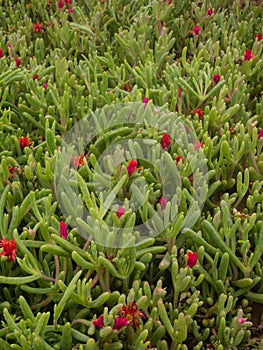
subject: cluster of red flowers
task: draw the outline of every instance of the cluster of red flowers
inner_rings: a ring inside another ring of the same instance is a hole
[[[135,330],[139,329],[141,319],[146,317],[145,316],[141,311],[139,311],[137,306],[135,302],[130,302],[127,307],[123,306],[121,310],[118,312],[118,316],[116,317],[115,322],[113,328],[115,330],[119,330],[123,327],[125,327],[129,325]],[[103,315],[102,315],[92,322],[95,326],[96,328],[100,329],[104,327],[104,319]]]
[[[66,4],[69,8],[71,5],[71,0],[58,0],[57,5],[59,9],[63,9]],[[70,8],[69,11],[70,12],[73,10]]]
[[[16,247],[16,243],[14,239],[12,239],[9,241],[7,240],[3,237],[0,241],[0,247],[3,249],[1,253],[0,252],[0,257],[5,256],[7,256],[8,260],[9,263],[11,260],[15,262],[16,260],[16,253],[17,249]]]

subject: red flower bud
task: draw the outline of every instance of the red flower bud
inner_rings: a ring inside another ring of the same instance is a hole
[[[191,268],[196,264],[197,260],[197,252],[191,253],[193,252],[188,252],[187,257],[187,266]]]

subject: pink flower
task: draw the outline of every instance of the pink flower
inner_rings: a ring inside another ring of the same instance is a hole
[[[48,89],[48,84],[45,82],[43,85],[44,89]]]
[[[255,38],[259,41],[263,40],[263,38],[259,33],[255,35]]]
[[[136,172],[136,166],[137,168],[138,162],[136,160],[132,160],[128,163],[127,168],[128,174],[131,175],[135,170]]]
[[[149,98],[144,98],[143,101],[144,104],[148,104],[149,100]]]
[[[38,75],[36,74],[33,75],[33,80],[38,80]]]
[[[249,50],[247,49],[244,54],[244,59],[245,61],[249,61],[249,60],[254,58],[254,53],[253,55],[252,50]]]
[[[161,197],[159,201],[160,205],[161,205],[161,209],[162,211],[166,209],[167,203],[167,199],[165,197]]]
[[[214,13],[213,12],[212,8],[209,8],[207,12],[207,15],[210,16]]]
[[[72,5],[71,4],[71,0],[64,0],[65,4],[68,6]]]
[[[115,321],[113,329],[118,330],[122,329],[121,328],[129,325],[129,321],[124,317],[118,316]]]
[[[194,35],[198,36],[200,33],[200,27],[199,26],[195,26],[193,30]]]
[[[127,321],[118,320],[118,322],[123,323],[125,327],[126,326],[129,324],[133,327],[134,330],[138,329],[140,325],[140,322],[142,318],[145,318],[145,316],[142,312],[138,310],[138,307],[136,303],[134,302],[130,302],[127,307],[125,306],[123,306],[121,310],[117,313],[123,317],[118,317],[115,322],[116,324],[117,319],[120,318]]]
[[[62,0],[58,0],[57,5],[59,9],[63,9],[64,5],[64,1]]]
[[[191,268],[196,264],[197,260],[197,252],[191,253],[193,252],[188,252],[187,257],[187,266]]]
[[[84,160],[85,156],[84,151],[81,156],[72,156],[72,161],[73,165],[77,168],[81,166],[84,166]]]
[[[166,133],[165,133],[162,138],[161,143],[162,147],[164,150],[168,149],[169,145],[170,147],[171,141],[170,136]]]
[[[60,224],[60,237],[65,238],[63,239],[67,239],[67,229],[66,225],[64,221],[61,221]]]
[[[92,323],[96,326],[95,327],[99,329],[103,328],[104,324],[103,325],[104,317],[102,314],[101,317],[100,315],[96,321],[95,319]]]
[[[221,78],[219,74],[215,74],[213,77],[213,79],[216,85],[220,80],[220,78]]]
[[[72,11],[72,8],[69,8],[68,11],[70,13],[72,13],[73,9]]]
[[[3,248],[2,252],[0,253],[0,257],[5,256],[9,257],[8,258],[8,262],[12,261],[11,260],[15,262],[16,260],[16,243],[14,239],[12,239],[9,241],[7,240],[3,237],[0,241],[0,247]]]
[[[203,119],[203,111],[200,109],[195,109],[194,108],[193,113],[195,116],[197,114],[199,118],[199,120]]]
[[[241,325],[246,322],[246,319],[242,317],[240,318],[239,319],[239,324]]]
[[[178,155],[175,160],[176,160],[177,165],[181,160],[183,163],[183,159],[182,156]]]
[[[117,214],[116,214],[118,218],[119,220],[121,216],[122,217],[125,213],[125,209],[123,207],[119,207],[117,211]]]
[[[9,42],[8,45],[8,49],[12,49],[12,46]]]
[[[34,32],[38,32],[41,33],[42,32],[42,28],[41,24],[37,23],[34,23],[33,28]]]
[[[21,59],[20,58],[16,58],[15,62],[16,60],[16,67],[19,67],[22,63]]]
[[[203,143],[202,143],[197,139],[196,139],[194,144],[194,148],[196,151],[200,149],[201,148],[203,148],[201,147],[205,144]]]
[[[263,129],[260,129],[258,135],[258,140],[263,137]]]

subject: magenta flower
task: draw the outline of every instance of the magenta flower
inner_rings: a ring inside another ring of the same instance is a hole
[[[188,252],[187,257],[187,266],[191,268],[196,264],[197,260],[197,252],[191,253],[193,252]]]
[[[194,35],[198,36],[200,33],[200,27],[199,26],[195,26],[193,30]]]
[[[16,60],[16,67],[19,67],[22,63],[21,59],[20,58],[16,58],[15,62]]]
[[[68,11],[70,13],[72,13],[73,9],[72,11],[72,8],[69,8]]]
[[[213,77],[213,79],[216,85],[220,80],[220,78],[221,78],[219,74],[215,74]]]
[[[149,98],[144,98],[143,101],[144,104],[148,104],[149,100]]]
[[[263,40],[263,38],[259,33],[255,35],[255,38],[259,41]]]
[[[33,80],[38,80],[39,76],[36,74],[33,75]]]
[[[209,8],[207,12],[207,15],[210,16],[214,13],[213,12],[212,8]]]
[[[0,257],[5,256],[9,257],[8,258],[8,262],[12,261],[11,260],[15,262],[16,260],[16,253],[17,249],[16,247],[16,243],[14,239],[12,239],[9,241],[7,240],[3,237],[0,241],[0,247],[3,248],[2,252],[0,253]]]
[[[129,325],[129,321],[124,317],[118,316],[115,321],[113,329],[118,330],[122,329],[121,328]]]
[[[125,209],[123,207],[119,207],[117,211],[117,214],[116,214],[119,220],[125,213]]]
[[[244,54],[244,59],[245,61],[249,61],[249,60],[254,58],[254,53],[253,55],[252,50],[249,50],[247,49]]]
[[[63,9],[64,5],[64,1],[62,0],[58,0],[57,5],[59,9]]]
[[[0,58],[4,57],[3,56],[3,51],[4,50],[0,49]]]
[[[182,98],[181,97],[181,91],[180,87],[178,87],[177,94],[178,99]]]
[[[239,319],[239,324],[241,325],[246,322],[246,319],[242,317],[240,318]]]
[[[159,202],[161,206],[161,210],[164,211],[166,209],[167,203],[167,199],[165,197],[161,197],[159,201]]]
[[[48,89],[48,84],[45,82],[43,85],[44,89]]]
[[[12,49],[12,46],[9,42],[8,45],[8,49]]]
[[[135,170],[136,172],[136,166],[137,168],[138,162],[136,160],[132,160],[128,163],[127,168],[128,174],[131,175]]]
[[[263,137],[263,129],[260,129],[258,135],[258,140]]]
[[[67,229],[66,225],[64,221],[61,221],[60,224],[60,237],[65,238],[63,239],[67,239]]]
[[[103,325],[104,317],[102,314],[101,317],[100,315],[96,321],[95,319],[92,323],[96,326],[95,327],[99,329],[103,328],[104,324]]]

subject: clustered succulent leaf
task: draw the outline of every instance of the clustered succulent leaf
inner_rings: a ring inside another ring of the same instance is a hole
[[[262,349],[263,271],[263,155],[263,102],[262,93],[263,13],[261,1],[237,1],[219,0],[199,2],[187,0],[116,1],[44,0],[20,1],[0,0],[0,303],[0,349],[47,350],[116,350],[120,349],[195,350]],[[63,149],[69,130],[80,122],[85,126],[75,140],[81,152]],[[118,146],[101,161],[101,156],[118,139],[128,144],[126,153]],[[147,237],[131,234],[139,224],[146,224]],[[97,134],[84,148],[83,140],[85,132]],[[163,177],[174,194],[166,198]],[[87,115],[93,118],[93,123],[84,123]],[[128,108],[131,119],[123,123]],[[176,170],[177,176],[174,180],[168,175]],[[110,115],[112,124],[107,125],[106,116]],[[66,157],[71,167],[62,162]]]

